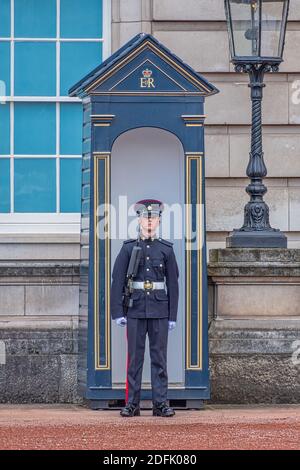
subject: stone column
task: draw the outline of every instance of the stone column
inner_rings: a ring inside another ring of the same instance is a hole
[[[210,251],[209,269],[211,309],[210,336],[210,349],[212,392],[212,401],[216,403],[299,403],[300,397],[300,249],[251,249],[215,249]]]
[[[131,0],[127,1],[119,0],[112,0],[112,52],[116,51],[120,47],[134,36],[142,32],[147,33],[152,33],[152,28],[151,24],[152,18],[152,0]]]

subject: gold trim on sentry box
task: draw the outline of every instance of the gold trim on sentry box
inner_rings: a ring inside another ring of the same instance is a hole
[[[115,115],[104,115],[98,114],[99,115],[94,114],[96,115],[90,115],[92,123],[94,127],[109,127],[115,117]]]
[[[187,244],[191,238],[192,228],[191,209],[191,163],[194,159],[197,163],[197,218],[196,222],[197,244],[197,264],[198,298],[197,333],[198,337],[197,348],[197,363],[192,363],[191,336],[191,320],[192,316],[191,293],[191,278],[192,274],[191,269],[191,255],[192,253],[190,247],[186,250],[186,265],[187,269],[186,276],[187,282],[186,291],[187,295],[186,302],[186,370],[202,370],[203,359],[202,346],[202,324],[203,320],[202,297],[202,241],[203,235],[202,206],[202,164],[201,153],[186,153],[186,205],[187,203],[186,218]]]
[[[121,83],[124,81],[138,69],[143,66],[146,62],[148,62],[166,76],[179,87],[185,92],[187,92],[187,90],[175,80],[165,72],[157,65],[149,59],[146,59],[142,62],[125,76],[121,79],[114,85],[108,90],[111,91]]]
[[[105,364],[101,364],[100,357],[100,341],[99,312],[99,294],[98,290],[99,276],[99,241],[97,235],[97,225],[98,219],[97,210],[99,203],[98,191],[99,177],[99,161],[103,160],[105,164],[105,168],[103,177],[104,185],[104,192],[105,204],[109,204],[110,200],[110,152],[94,152],[94,209],[94,348],[95,370],[111,370],[110,343],[110,239],[109,235],[110,219],[110,215],[108,212],[108,221],[107,225],[108,233],[106,233],[105,242],[105,278],[104,282],[105,292],[105,355],[106,359]]]
[[[130,54],[127,56],[106,73],[98,78],[96,81],[91,83],[85,90],[86,92],[90,92],[94,87],[99,85],[109,78],[115,71],[120,69],[128,63],[141,52],[145,49],[148,48],[153,51],[159,56],[163,58],[166,62],[173,66],[182,76],[193,84],[197,88],[204,93],[206,92],[210,94],[211,92],[206,86],[190,74],[178,64],[173,60],[161,51],[155,45],[148,41],[144,41],[146,42],[142,44]]]

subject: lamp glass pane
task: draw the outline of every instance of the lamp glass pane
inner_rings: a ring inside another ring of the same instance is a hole
[[[264,57],[280,57],[282,53],[281,42],[281,28],[284,27],[283,19],[284,7],[284,0],[274,0],[272,1],[262,1],[261,39],[261,55]]]
[[[230,7],[231,13],[234,49],[233,52],[235,57],[242,56],[254,57],[259,55],[259,1],[251,0],[230,0]]]

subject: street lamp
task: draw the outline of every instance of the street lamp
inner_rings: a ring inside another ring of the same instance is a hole
[[[244,225],[227,238],[227,247],[287,247],[287,237],[277,229],[271,228],[269,220],[269,208],[262,198],[268,190],[262,181],[268,173],[263,159],[262,142],[262,101],[264,85],[263,81],[265,72],[277,72],[282,61],[289,5],[289,0],[225,0],[225,7],[229,37],[231,57],[236,72],[244,72],[249,74],[250,81],[252,108],[252,125],[250,157],[246,172],[251,181],[245,190],[250,196],[250,200],[244,208]]]

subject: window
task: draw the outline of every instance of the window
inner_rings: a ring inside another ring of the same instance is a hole
[[[76,155],[82,153],[82,108],[81,104],[74,103],[70,105],[71,104],[62,103],[60,106],[60,150],[63,155]]]
[[[61,84],[60,88],[61,94],[67,94],[68,89],[86,74],[102,62],[101,46],[99,43],[87,42],[76,42],[66,42],[61,44],[61,63],[60,78]]]
[[[0,18],[0,37],[4,37],[9,38],[10,36],[10,30],[11,22],[10,15],[11,9],[10,4],[10,0],[0,0],[0,13],[1,11]]]
[[[10,212],[10,160],[6,158],[4,159],[0,159],[0,211],[4,213]]]
[[[78,186],[80,187],[81,179],[81,160],[72,158],[61,158],[60,161],[60,198],[61,196],[60,204],[61,212],[66,213],[71,212],[71,213],[80,211],[80,195],[77,190]],[[72,175],[72,178],[69,176]]]
[[[14,146],[16,155],[56,155],[56,107],[55,103],[31,103],[19,102],[14,104]]]
[[[52,96],[56,96],[56,45],[52,42],[36,42],[25,41],[23,42],[16,42],[14,48],[15,59],[14,64],[15,81],[14,82],[14,92],[16,96],[33,96],[37,95]]]
[[[0,220],[32,221],[40,214],[41,220],[45,220],[43,214],[53,214],[50,219],[57,222],[64,220],[79,221],[78,215],[80,211],[81,189],[82,117],[82,107],[80,99],[68,97],[68,89],[109,55],[110,0],[0,0]]]
[[[60,26],[62,38],[98,38],[103,36],[102,31],[102,3],[97,0],[90,0],[86,1],[78,0],[60,0],[61,5]],[[99,21],[95,21],[95,18],[99,18]],[[84,17],[84,23],[82,20]]]
[[[10,151],[10,106],[7,102],[2,104],[0,103],[0,156],[1,159],[1,155],[9,155]]]
[[[9,94],[10,92],[10,46],[9,42],[6,42],[0,41],[0,56],[1,60],[0,73],[0,78],[1,82],[5,85],[5,94]]]
[[[56,0],[14,0],[14,14],[15,20],[14,25],[15,37],[20,38],[56,38],[57,33],[56,28],[57,4]]]
[[[56,197],[55,184],[56,170],[55,159],[45,158],[15,158],[14,167],[14,189],[15,194],[14,203],[16,212],[55,212],[56,204]]]

